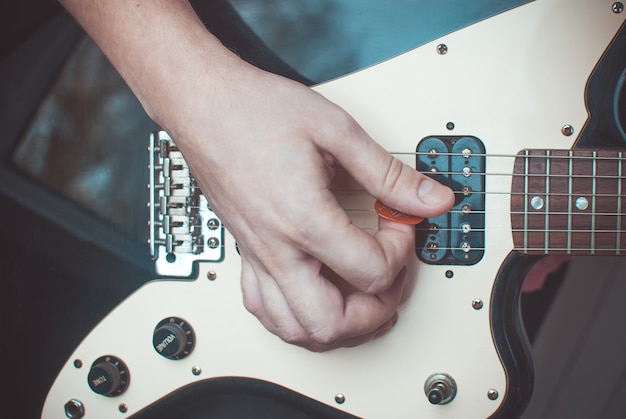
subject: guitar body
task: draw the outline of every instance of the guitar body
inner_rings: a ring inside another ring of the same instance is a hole
[[[538,0],[445,36],[382,63],[313,88],[347,110],[384,148],[415,167],[415,150],[422,139],[435,136],[478,137],[486,152],[484,251],[479,260],[468,264],[426,263],[416,253],[408,263],[410,280],[396,326],[385,336],[355,348],[315,353],[287,344],[265,330],[243,307],[240,286],[240,260],[233,237],[225,230],[220,261],[197,264],[197,279],[158,279],[141,287],[124,301],[85,338],[65,364],[49,392],[42,414],[43,419],[62,418],[68,401],[80,401],[88,418],[157,417],[179,394],[238,380],[284,389],[292,403],[319,405],[319,416],[382,418],[457,418],[514,417],[521,412],[532,390],[532,366],[519,318],[518,298],[525,270],[535,257],[518,255],[511,231],[511,188],[515,154],[524,149],[573,149],[580,132],[590,148],[595,115],[586,88],[593,72],[623,25],[624,15],[612,11],[612,0]],[[195,335],[192,351],[184,359],[170,360],[160,355],[153,346],[153,332],[160,321],[175,317],[190,323]],[[108,397],[94,393],[87,384],[92,362],[109,354],[123,361],[131,380],[120,396]],[[450,403],[439,405],[430,404],[423,388],[433,373],[453,377],[458,392]],[[370,210],[374,205],[371,197],[347,195],[337,197],[346,208]],[[625,147],[618,128],[603,135],[602,146]],[[371,212],[354,220],[365,228],[376,227],[376,216]],[[619,82],[624,64],[617,70],[605,69],[600,84],[610,76]],[[607,60],[624,55],[623,48],[612,56],[604,55]],[[564,130],[565,125],[573,127],[573,136]]]

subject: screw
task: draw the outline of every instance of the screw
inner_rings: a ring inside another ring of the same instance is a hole
[[[480,299],[474,299],[472,302],[472,307],[476,310],[480,310],[483,308],[484,304],[482,300]]]
[[[209,281],[213,281],[217,278],[217,274],[216,272],[211,270],[207,272],[207,279],[211,280]]]
[[[440,44],[437,46],[437,50],[438,54],[443,55],[447,54],[448,50],[448,46],[445,44]]]
[[[339,404],[343,404],[345,401],[345,396],[343,394],[339,393],[335,395],[335,402]]]
[[[446,129],[450,131],[454,130],[455,126],[454,122],[450,121],[451,122],[447,122],[446,127]]]
[[[573,135],[574,133],[574,129],[572,125],[567,124],[562,127],[561,131],[563,135],[568,136],[568,137]]]
[[[207,246],[212,249],[219,247],[219,239],[218,239],[215,237],[210,237],[207,241]]]
[[[612,11],[617,14],[619,14],[623,12],[624,10],[624,4],[621,2],[614,2],[612,6]]]
[[[202,370],[201,371],[201,367],[197,366],[193,366],[192,369],[192,374],[197,376],[201,374]]]
[[[495,400],[498,399],[499,395],[498,391],[494,389],[490,389],[487,394],[489,399],[491,400]]]
[[[123,404],[120,404],[118,408],[121,413],[126,413],[128,410],[128,406],[126,404],[122,403]]]
[[[78,369],[83,367],[83,363],[81,359],[75,359],[73,363],[74,367]]]

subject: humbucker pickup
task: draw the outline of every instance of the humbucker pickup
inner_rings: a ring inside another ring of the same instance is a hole
[[[165,131],[151,133],[149,149],[150,197],[149,205],[150,209],[150,235],[149,242],[157,273],[163,276],[187,277],[192,275],[194,261],[220,262],[224,256],[223,246],[224,232],[221,220],[211,209],[208,202],[195,181],[184,158],[172,139]]]
[[[479,262],[484,253],[485,230],[485,149],[483,144],[478,138],[469,136],[433,136],[424,138],[418,145],[416,152],[416,166],[417,170],[450,187],[455,193],[455,204],[449,213],[427,219],[416,227],[416,253],[421,260],[429,264],[471,265]]]

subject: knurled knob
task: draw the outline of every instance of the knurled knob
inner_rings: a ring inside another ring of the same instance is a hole
[[[175,317],[171,317],[165,319],[158,323],[153,332],[153,347],[158,353],[166,358],[174,360],[181,359],[189,355],[193,349],[195,341],[195,335],[189,323],[180,318]]]
[[[88,376],[88,382],[89,386],[94,392],[105,396],[112,397],[122,394],[128,387],[130,381],[130,377],[128,369],[124,362],[118,358],[110,355],[106,355],[97,359],[91,366]]]

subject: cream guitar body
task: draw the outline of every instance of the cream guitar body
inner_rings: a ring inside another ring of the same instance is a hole
[[[193,279],[171,278],[163,248],[155,252],[165,277],[143,285],[99,323],[70,356],[51,387],[42,412],[42,419],[143,417],[159,411],[159,404],[180,393],[235,377],[286,389],[295,398],[316,404],[329,415],[349,415],[368,418],[461,418],[512,417],[520,413],[532,390],[532,368],[520,327],[516,301],[521,284],[512,261],[519,246],[514,243],[511,204],[515,155],[523,149],[571,149],[590,119],[585,90],[592,74],[623,25],[625,13],[617,13],[611,0],[538,0],[453,33],[377,65],[313,88],[346,109],[382,146],[415,168],[417,146],[425,138],[475,138],[484,151],[480,163],[486,174],[480,195],[480,242],[484,247],[466,262],[450,263],[417,249],[408,262],[410,283],[395,326],[389,334],[359,347],[316,354],[285,343],[267,331],[243,307],[240,286],[240,260],[233,237],[217,221],[211,227],[216,239],[208,261],[197,264]],[[352,211],[356,223],[369,230],[377,225],[371,197],[344,191],[337,194],[340,203]],[[181,342],[188,346],[171,359],[158,352]],[[103,381],[112,386],[111,395],[94,392]],[[617,228],[615,253],[621,253],[622,229]],[[155,340],[155,330],[165,321],[165,333]],[[622,178],[621,154],[617,152],[618,178]],[[618,227],[621,220],[621,197],[618,197]],[[206,225],[212,214],[201,214]],[[159,205],[158,194],[150,205]],[[168,140],[163,132],[155,138]]]

